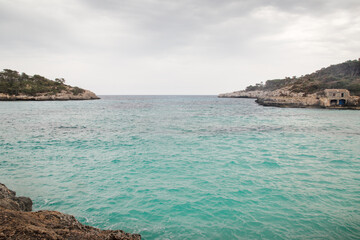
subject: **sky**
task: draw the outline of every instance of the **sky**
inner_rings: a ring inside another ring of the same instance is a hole
[[[330,65],[360,58],[360,0],[304,0],[300,1],[284,0],[0,0],[0,69],[12,69],[32,75],[37,74],[53,79],[63,76],[68,84],[88,89],[99,95],[155,95],[159,94],[170,95],[210,95],[241,90],[248,86],[271,79],[304,75]]]

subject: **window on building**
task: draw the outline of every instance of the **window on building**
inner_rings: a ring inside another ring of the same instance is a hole
[[[341,93],[341,97],[344,97],[344,93]]]
[[[334,94],[333,92],[333,96],[336,96],[335,92]]]

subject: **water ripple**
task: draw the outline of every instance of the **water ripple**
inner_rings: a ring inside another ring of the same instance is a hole
[[[218,99],[213,96],[110,96],[98,101],[41,102],[1,102],[0,107],[1,118],[0,133],[0,181],[17,191],[19,195],[26,195],[34,199],[34,209],[48,209],[66,212],[74,215],[84,223],[107,229],[120,229],[141,234],[144,239],[360,239],[360,135],[360,111],[337,111],[313,109],[294,109],[266,108],[256,105],[252,99]]]

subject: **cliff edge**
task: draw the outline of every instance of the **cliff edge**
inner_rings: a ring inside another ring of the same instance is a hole
[[[89,226],[84,225],[77,221],[75,217],[71,215],[65,214],[55,211],[42,211],[32,212],[32,202],[30,198],[24,197],[16,197],[16,193],[0,183],[0,240],[17,239],[25,240],[46,239],[66,240],[70,239],[77,240],[83,240],[87,239],[96,240],[140,240],[141,236],[138,234],[134,234],[126,233],[121,230],[102,230]]]
[[[75,94],[71,92],[72,88],[70,87],[66,90],[64,90],[58,93],[53,94],[45,93],[38,93],[34,95],[28,95],[24,94],[12,95],[1,93],[0,94],[0,101],[56,101],[77,100],[91,100],[100,99],[96,94],[88,90],[84,90],[83,92],[76,94]]]

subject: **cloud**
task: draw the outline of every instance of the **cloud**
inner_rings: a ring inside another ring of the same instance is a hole
[[[272,78],[279,78],[288,75],[304,74],[327,65],[355,58],[360,49],[357,41],[360,37],[360,5],[357,0],[347,0],[341,1],[306,0],[297,2],[285,0],[233,0],[166,1],[160,0],[55,0],[51,1],[37,0],[0,0],[0,53],[3,57],[0,62],[2,66],[32,73],[39,73],[51,77],[63,76],[76,85],[89,88],[102,94],[125,94],[186,93],[190,94],[203,93],[215,94],[224,91],[236,90],[250,84]]]

